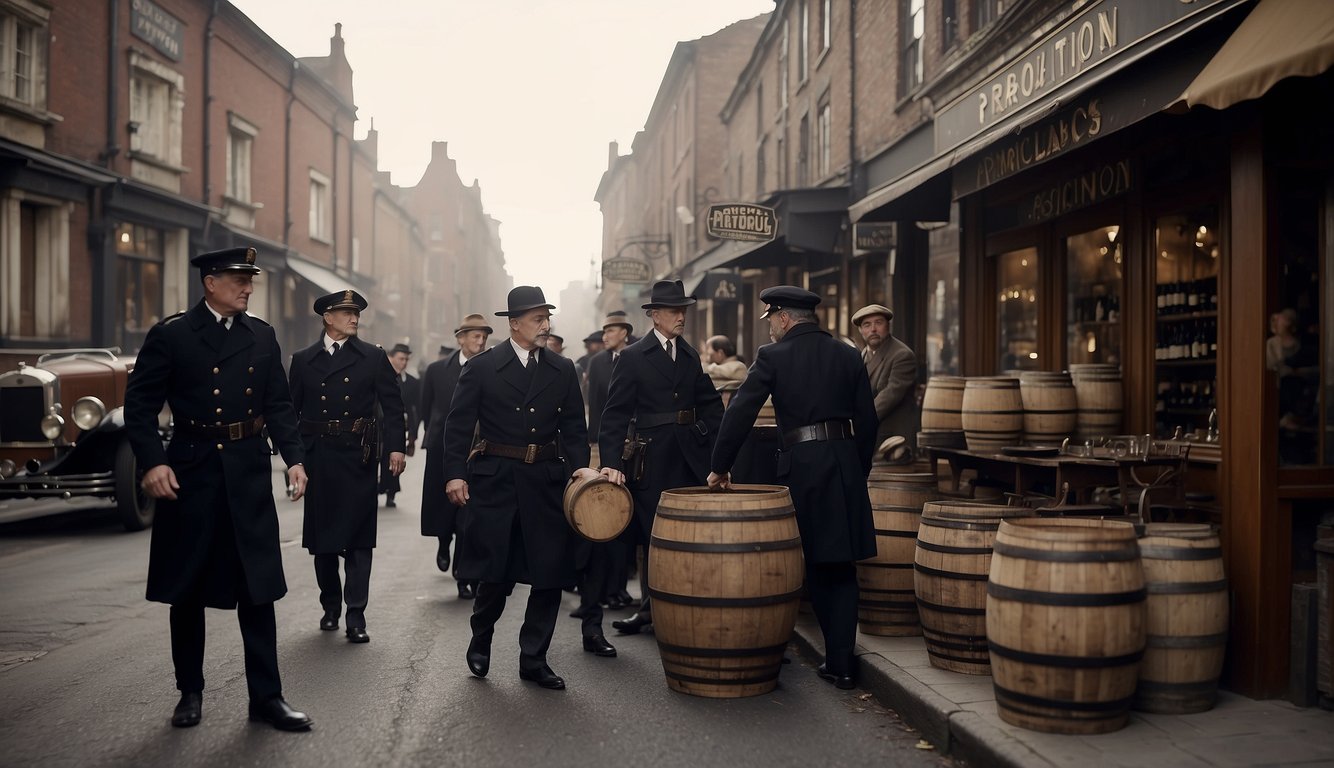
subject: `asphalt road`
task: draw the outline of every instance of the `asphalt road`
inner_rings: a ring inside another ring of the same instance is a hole
[[[791,766],[950,765],[945,757],[917,748],[919,737],[862,691],[839,691],[818,678],[793,646],[776,692],[746,699],[712,700],[677,694],[666,687],[652,634],[621,637],[605,625],[620,657],[606,660],[581,651],[578,620],[564,617],[577,603],[568,593],[548,661],[570,686],[563,692],[546,691],[517,678],[517,635],[527,591],[519,587],[497,629],[490,676],[483,681],[469,676],[464,660],[471,603],[457,600],[454,581],[434,567],[435,540],[419,536],[420,456],[410,462],[397,509],[382,509],[368,616],[369,645],[349,645],[341,632],[322,632],[311,558],[300,546],[301,508],[283,498],[281,474],[274,472],[289,593],[277,606],[280,663],[288,702],[315,718],[312,732],[291,734],[248,722],[242,650],[234,612],[208,611],[203,723],[192,729],[172,729],[168,718],[177,699],[170,660],[167,606],[143,599],[150,532],[124,533],[107,509],[87,509],[0,527],[0,766],[325,766],[368,765],[511,766]]]

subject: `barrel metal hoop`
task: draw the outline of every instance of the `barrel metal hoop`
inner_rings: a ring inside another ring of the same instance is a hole
[[[916,530],[910,531],[891,529],[885,529],[875,528],[876,535],[900,538],[916,538],[917,534]]]
[[[1139,548],[1142,557],[1146,559],[1176,561],[1192,561],[1218,559],[1222,557],[1222,547],[1200,548],[1173,547],[1146,545],[1141,544]]]
[[[793,517],[794,514],[791,509],[785,509],[778,513],[768,513],[761,515],[747,515],[743,512],[729,510],[727,516],[681,514],[669,511],[664,513],[660,507],[655,516],[670,520],[688,522],[728,523],[745,523],[776,520]]]
[[[673,594],[649,587],[648,592],[653,600],[662,600],[673,604],[697,607],[736,608],[770,606],[798,600],[803,592],[800,588],[784,594],[759,596],[742,598],[730,597],[705,597]]]
[[[938,604],[928,601],[918,597],[917,602],[920,608],[938,612],[959,615],[981,616],[985,615],[985,608],[971,608],[959,606],[953,606]]]
[[[988,574],[968,574],[941,570],[914,563],[914,568],[916,572],[947,579],[966,581],[987,581],[989,577]]]
[[[965,521],[926,515],[924,511],[921,525],[967,531],[997,531],[1000,523],[965,522]]]
[[[987,591],[989,596],[994,598],[1032,604],[1062,607],[1108,607],[1133,604],[1146,600],[1147,590],[1143,588],[1126,592],[1106,593],[1055,593],[1044,591],[1020,589],[989,582]]]
[[[1045,562],[1088,563],[1129,562],[1139,560],[1139,553],[1136,547],[1128,546],[1113,550],[1089,551],[1085,550],[1073,551],[1056,551],[1035,549],[1013,545],[1005,542],[997,541],[994,546],[994,552],[1005,556]]]
[[[946,554],[973,555],[991,555],[993,550],[989,547],[959,547],[936,544],[932,542],[923,541],[919,539],[917,547],[928,551]]]
[[[1013,691],[996,684],[994,688],[998,702],[1003,702],[1010,706],[1014,704],[1085,713],[1101,713],[1104,717],[1083,717],[1077,719],[1084,720],[1109,719],[1122,716],[1129,710],[1133,697],[1101,702],[1078,702],[1040,697]],[[1049,715],[1049,713],[1030,711],[1034,715]]]
[[[700,553],[744,553],[789,550],[800,548],[801,542],[799,537],[782,540],[758,542],[718,543],[683,542],[651,536],[651,545],[665,550]]]
[[[683,655],[707,658],[741,658],[771,654],[783,654],[788,646],[784,644],[757,648],[707,648],[680,646],[664,642],[660,638],[657,645],[661,651]]]
[[[726,679],[709,678],[687,675],[673,671],[665,670],[666,676],[679,682],[725,686],[738,686],[767,683],[776,680],[779,676],[779,670],[764,675],[753,677]]]
[[[1216,694],[1218,686],[1217,679],[1198,682],[1166,682],[1147,680],[1140,678],[1137,682],[1137,690],[1139,694],[1154,693],[1201,694],[1205,695]]]
[[[1227,579],[1207,582],[1168,582],[1160,583],[1150,582],[1147,586],[1148,593],[1155,595],[1172,595],[1201,594],[1227,591]]]
[[[973,636],[929,631],[924,627],[924,637],[928,647],[933,644],[940,648],[963,651],[974,651],[987,653],[987,642],[985,636]],[[945,637],[952,638],[946,641]]]
[[[945,653],[932,648],[928,644],[927,651],[929,656],[940,660],[985,666],[990,666],[989,659],[985,656],[974,658]]]
[[[887,563],[859,561],[856,563],[857,567],[892,569],[911,569],[914,563]]]
[[[1118,656],[1102,657],[1080,657],[1037,653],[1015,649],[1000,645],[993,641],[988,641],[989,651],[998,656],[1021,663],[1065,669],[1102,669],[1126,666],[1140,662],[1143,656],[1143,650]]]
[[[1153,634],[1147,635],[1147,647],[1165,649],[1205,649],[1225,646],[1227,638],[1227,632],[1208,635],[1176,636],[1157,635]]]

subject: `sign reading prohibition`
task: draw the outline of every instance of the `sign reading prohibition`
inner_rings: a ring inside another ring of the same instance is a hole
[[[648,282],[651,276],[650,264],[627,257],[608,259],[602,264],[601,271],[603,279],[619,282]]]
[[[710,205],[707,221],[707,232],[709,236],[721,239],[760,242],[768,242],[775,239],[777,226],[776,215],[774,209],[759,205],[736,203]]]

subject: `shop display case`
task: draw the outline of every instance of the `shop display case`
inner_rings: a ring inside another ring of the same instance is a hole
[[[1119,226],[1106,226],[1065,238],[1067,260],[1066,311],[1066,356],[1068,364],[1105,364],[1120,365],[1122,356],[1121,308],[1122,286],[1122,248],[1117,239],[1120,231]]]
[[[1156,219],[1154,228],[1155,261],[1155,294],[1153,300],[1155,315],[1154,379],[1155,387],[1155,431],[1161,437],[1171,436],[1179,426],[1184,433],[1205,432],[1211,411],[1217,406],[1218,308],[1218,261],[1220,254],[1217,210],[1211,205]]]

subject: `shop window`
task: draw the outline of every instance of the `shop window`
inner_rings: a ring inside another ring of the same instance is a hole
[[[12,190],[0,200],[0,240],[15,247],[0,248],[0,273],[11,279],[0,281],[0,336],[11,338],[55,339],[69,336],[69,209],[67,205],[31,199],[24,193]]]
[[[164,252],[164,238],[161,230],[133,223],[122,223],[116,230],[117,275],[116,280],[119,315],[119,323],[114,332],[116,344],[127,350],[137,348],[151,327],[162,319],[164,299],[163,282]]]
[[[44,111],[46,106],[46,41],[49,35],[49,10],[31,3],[0,2],[0,96],[29,109]]]
[[[927,280],[925,346],[922,356],[925,360],[930,374],[955,375],[959,372],[958,354],[960,337],[959,274],[960,268],[959,245],[959,232],[956,215],[948,226],[931,230],[928,235],[928,248],[929,258]]]
[[[325,242],[332,242],[332,236],[330,229],[330,180],[322,174],[312,169],[310,173],[309,214],[309,232],[311,238]]]
[[[182,123],[184,108],[184,79],[178,72],[132,50],[130,73],[130,151],[137,160],[147,160],[177,175],[182,171]],[[150,175],[135,175],[144,180],[162,184],[160,180]]]
[[[1067,272],[1066,319],[1066,363],[1071,364],[1103,363],[1121,365],[1121,351],[1122,243],[1118,238],[1120,226],[1106,226],[1066,238]]]
[[[924,32],[924,0],[900,0],[900,50],[899,97],[906,97],[923,83],[923,59],[922,40]]]
[[[1221,253],[1218,210],[1209,204],[1157,218],[1154,223],[1153,273],[1155,277],[1155,431],[1162,437],[1172,436],[1179,429],[1183,434],[1207,432],[1210,414],[1217,404],[1218,270]]]
[[[996,283],[998,290],[999,367],[1002,372],[1016,370],[1041,370],[1043,361],[1039,360],[1038,315],[1039,306],[1038,285],[1038,252],[1036,248],[1025,248],[1000,254],[996,259]]]

